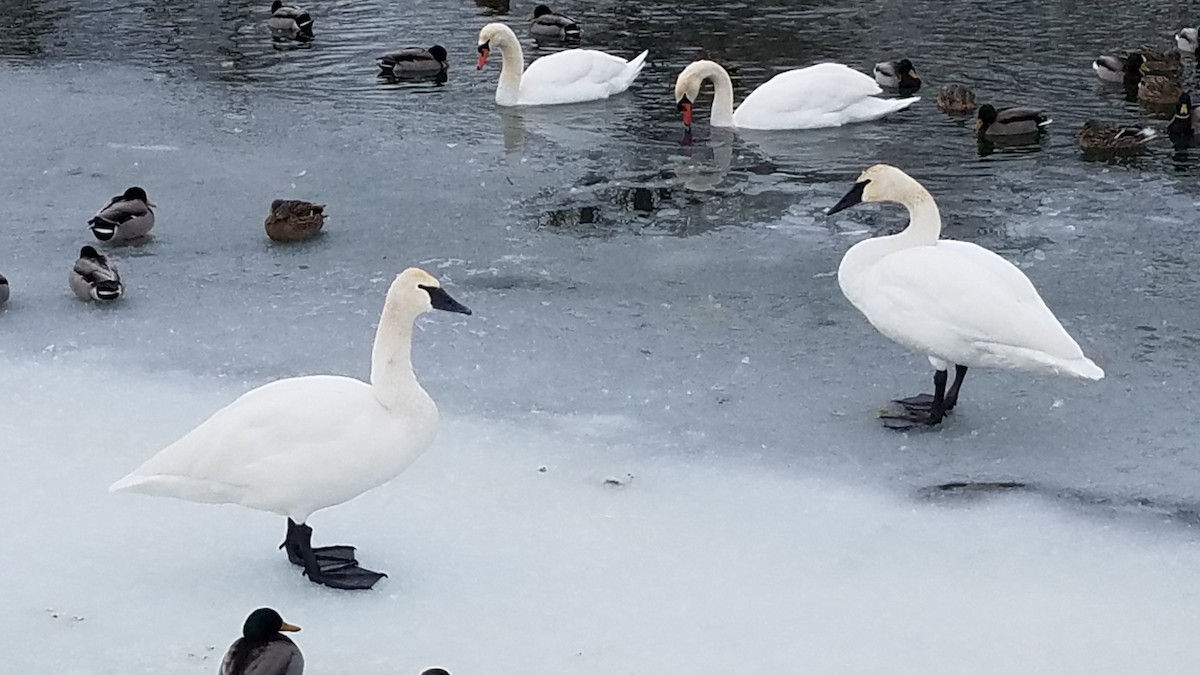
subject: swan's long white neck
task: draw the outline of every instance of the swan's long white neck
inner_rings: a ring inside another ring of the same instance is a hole
[[[710,61],[702,61],[697,64],[696,75],[702,80],[711,80],[714,85],[714,97],[712,107],[710,125],[720,127],[735,127],[733,119],[733,89],[731,79],[726,70],[717,63]]]
[[[511,29],[503,25],[489,41],[491,47],[500,51],[502,58],[501,70],[496,95],[497,103],[509,105],[514,104],[518,100],[524,68],[524,62],[523,51],[518,39]]]
[[[859,282],[863,273],[882,258],[896,251],[919,246],[934,246],[940,237],[941,227],[940,212],[932,195],[911,177],[904,175],[891,178],[887,192],[888,200],[903,204],[908,210],[910,223],[903,231],[894,235],[872,238],[860,242],[847,251],[841,262],[838,272],[839,283],[847,297],[857,306]]]
[[[371,383],[375,397],[384,406],[395,411],[406,409],[413,398],[426,395],[417,380],[411,364],[411,348],[413,325],[416,316],[390,296],[386,302],[377,330],[372,354]]]

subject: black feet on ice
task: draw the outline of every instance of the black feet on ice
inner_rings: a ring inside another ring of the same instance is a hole
[[[290,563],[303,567],[305,575],[313,582],[334,588],[350,590],[369,590],[381,579],[388,575],[360,567],[355,555],[355,547],[342,545],[313,548],[311,544],[312,528],[306,525],[297,524],[289,517],[287,534],[283,543],[280,547],[285,549]]]

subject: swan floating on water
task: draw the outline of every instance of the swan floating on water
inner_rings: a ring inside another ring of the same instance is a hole
[[[370,383],[347,377],[322,375],[291,378],[275,381],[246,393],[110,487],[110,491],[127,491],[207,503],[232,503],[288,517],[287,535],[283,545],[291,562],[303,567],[310,581],[341,589],[369,589],[385,575],[359,567],[352,546],[311,547],[312,529],[305,523],[314,512],[349,500],[392,479],[409,467],[433,442],[439,419],[436,405],[414,377],[410,358],[413,323],[418,316],[433,309],[466,314],[472,313],[443,290],[438,280],[423,270],[411,268],[398,275],[388,290],[373,349]]]
[[[701,60],[691,64],[678,76],[675,86],[675,98],[686,128],[691,129],[693,107],[697,100],[703,82],[710,79],[714,84],[711,126],[763,130],[809,129],[841,126],[850,123],[875,120],[908,107],[921,98],[883,99],[874,97],[883,91],[872,77],[838,63],[824,63],[779,73],[750,93],[735,112],[733,105],[733,88],[728,72],[716,62]]]
[[[540,57],[525,69],[523,51],[515,34],[506,24],[492,23],[483,27],[479,33],[477,71],[484,67],[493,48],[501,50],[502,64],[495,100],[501,106],[566,104],[604,99],[627,90],[643,68],[648,51],[644,51],[628,62],[616,56],[590,49],[570,49]]]
[[[882,414],[886,426],[898,429],[937,425],[955,405],[968,367],[1000,368],[1100,380],[1105,372],[1086,356],[1042,300],[1032,283],[1013,263],[974,243],[940,239],[941,215],[932,196],[917,181],[895,167],[879,164],[865,170],[847,194],[826,213],[833,214],[863,202],[896,202],[908,208],[911,223],[901,233],[862,240],[847,251],[838,269],[838,281],[844,295],[881,333],[900,344],[927,355],[935,369],[933,393],[896,401],[906,409],[902,414]],[[948,367],[955,365],[956,377],[947,390]]]

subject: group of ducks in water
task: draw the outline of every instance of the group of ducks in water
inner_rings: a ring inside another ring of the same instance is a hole
[[[283,633],[299,632],[301,627],[285,622],[276,610],[269,608],[261,608],[252,612],[243,623],[242,637],[234,641],[222,659],[218,675],[303,675],[304,659],[299,647]],[[420,675],[451,675],[443,668],[431,668],[423,671]]]

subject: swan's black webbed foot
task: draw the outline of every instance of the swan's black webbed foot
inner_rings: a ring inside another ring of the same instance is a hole
[[[289,561],[304,568],[304,574],[313,582],[340,589],[353,590],[364,590],[372,588],[378,581],[388,575],[361,568],[355,558],[355,546],[342,545],[313,548],[311,544],[312,528],[303,524],[297,524],[289,517],[287,534],[283,543],[280,547],[286,549]]]

